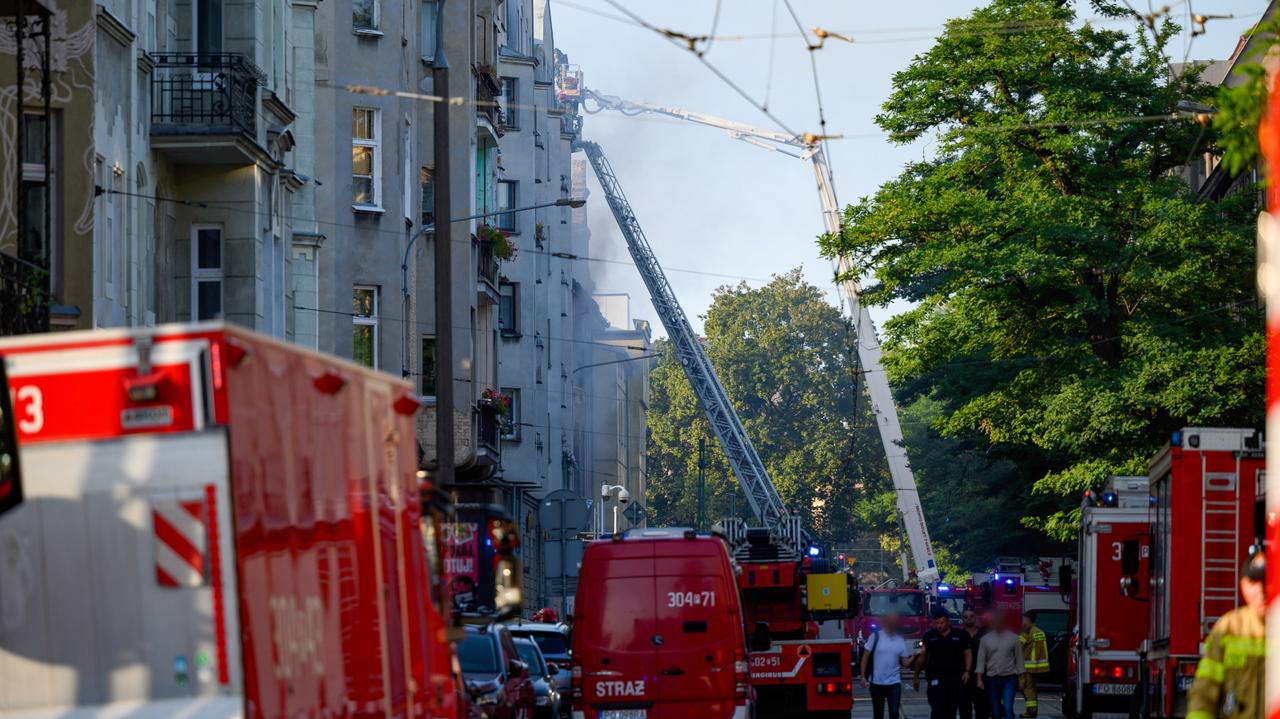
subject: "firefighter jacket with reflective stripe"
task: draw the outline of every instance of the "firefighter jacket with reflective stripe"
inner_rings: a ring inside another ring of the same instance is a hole
[[[1049,661],[1046,634],[1038,627],[1033,624],[1029,629],[1022,632],[1020,638],[1023,649],[1025,671],[1029,673],[1044,673],[1049,671]]]
[[[1256,612],[1246,607],[1241,607],[1221,617],[1216,623],[1205,643],[1204,655],[1200,660],[1188,698],[1188,719],[1214,719],[1218,717],[1230,717],[1234,719],[1262,719],[1265,715],[1264,685],[1265,649],[1265,624]]]

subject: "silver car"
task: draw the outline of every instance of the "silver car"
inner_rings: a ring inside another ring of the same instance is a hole
[[[514,637],[525,637],[533,640],[538,646],[547,662],[555,664],[557,670],[554,674],[554,679],[561,698],[561,710],[563,714],[568,714],[571,697],[571,673],[570,662],[571,656],[568,627],[564,624],[536,623],[517,620],[506,625]]]

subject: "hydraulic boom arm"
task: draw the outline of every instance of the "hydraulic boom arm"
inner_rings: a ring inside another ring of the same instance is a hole
[[[608,204],[624,237],[635,264],[651,296],[653,305],[671,341],[677,356],[724,452],[743,489],[748,501],[766,529],[786,533],[785,526],[790,524],[788,514],[762,462],[750,441],[716,374],[646,238],[612,169],[599,146],[595,142],[579,141],[576,145],[584,151],[603,189]]]
[[[882,353],[874,323],[867,309],[860,301],[861,290],[851,260],[841,257],[836,264],[840,275],[845,278],[840,283],[850,314],[856,321],[857,350],[897,498],[897,506],[906,532],[918,578],[925,584],[935,584],[939,575],[915,481],[906,455],[899,417],[882,363]],[[660,114],[727,131],[730,136],[762,148],[783,153],[812,163],[820,199],[825,228],[828,233],[837,233],[841,230],[840,213],[831,172],[818,137],[811,135],[794,135],[686,110],[624,100],[587,89],[584,97],[597,103],[594,112],[609,109],[631,115],[646,113]]]

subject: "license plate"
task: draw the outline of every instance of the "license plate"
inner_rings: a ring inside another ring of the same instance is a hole
[[[1190,689],[1194,681],[1194,676],[1184,676],[1178,678],[1178,690],[1186,691]]]
[[[647,710],[643,709],[618,709],[614,710],[603,710],[599,712],[601,719],[646,719],[647,714]]]
[[[1093,693],[1100,695],[1132,695],[1135,689],[1135,685],[1129,684],[1093,684]]]

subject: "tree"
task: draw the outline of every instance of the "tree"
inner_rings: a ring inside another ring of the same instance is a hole
[[[864,299],[875,305],[903,299],[913,307],[885,324],[886,366],[903,402],[929,397],[940,405],[935,427],[945,437],[985,445],[1016,464],[1019,478],[1054,506],[1028,511],[1023,521],[1061,539],[1075,531],[1071,508],[1081,489],[1098,486],[1110,473],[1145,473],[1147,460],[1170,431],[1187,424],[1257,426],[1262,418],[1264,337],[1253,289],[1252,198],[1246,192],[1220,204],[1198,204],[1174,173],[1198,142],[1214,142],[1216,135],[1173,115],[1178,100],[1209,102],[1213,90],[1200,82],[1195,70],[1173,78],[1158,47],[1177,28],[1166,22],[1153,38],[1139,29],[1128,31],[1078,24],[1071,4],[1050,0],[995,0],[965,19],[952,21],[934,46],[897,74],[877,122],[898,143],[935,137],[934,157],[911,164],[896,178],[846,210],[842,232],[819,240],[825,254],[851,256],[858,274],[875,278]]]
[[[852,330],[837,308],[827,303],[819,289],[803,282],[797,269],[756,290],[742,284],[718,288],[705,320],[705,348],[786,506],[804,516],[806,525],[826,541],[849,540],[855,532],[884,529],[885,517],[866,512],[865,502],[887,485],[887,469],[858,379]],[[651,376],[648,504],[655,524],[693,526],[697,515],[698,441],[707,442],[707,516],[710,521],[730,513],[736,502],[737,515],[749,517],[749,508],[673,352],[666,351]]]

